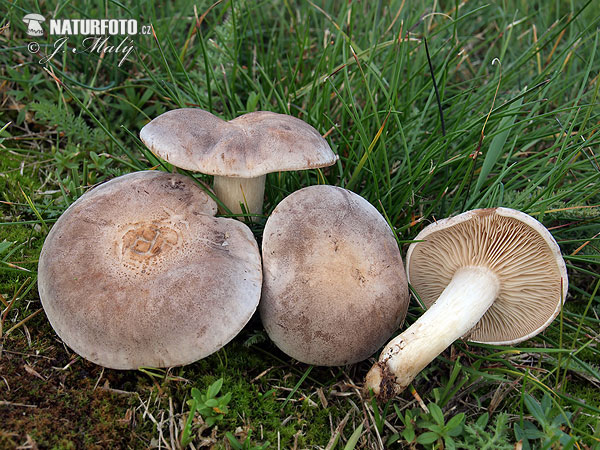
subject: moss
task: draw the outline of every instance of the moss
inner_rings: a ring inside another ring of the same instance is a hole
[[[193,386],[204,392],[216,379],[223,378],[223,386],[219,396],[230,392],[232,396],[228,412],[218,426],[217,438],[223,440],[226,432],[234,433],[241,428],[246,433],[252,429],[252,442],[280,442],[283,448],[290,448],[296,442],[300,447],[313,444],[325,445],[330,438],[329,416],[337,417],[339,413],[337,407],[333,406],[324,409],[314,394],[310,401],[301,395],[314,393],[319,386],[310,380],[305,380],[290,401],[283,403],[290,391],[298,382],[308,366],[301,365],[296,371],[287,365],[283,366],[276,360],[254,347],[247,348],[243,344],[245,337],[253,332],[250,326],[224,350],[192,365],[174,370],[171,375],[184,377],[192,381]],[[160,387],[165,398],[171,397],[175,402],[175,409],[180,408],[184,398],[189,398],[191,386],[178,383],[161,382]],[[255,380],[264,370],[268,370],[267,374]],[[209,436],[212,430],[205,430],[204,436]],[[187,404],[182,410],[188,411]]]
[[[600,390],[592,384],[580,381],[571,381],[569,384],[570,395],[582,401],[586,404],[597,406],[600,405]],[[600,434],[600,415],[594,415],[580,411],[580,412],[574,415],[573,421],[573,425],[577,428],[591,434]]]
[[[19,445],[26,441],[28,434],[40,448],[87,448],[98,449],[110,447],[123,447],[135,441],[129,429],[129,423],[123,420],[130,405],[128,396],[118,395],[102,389],[94,389],[94,383],[100,376],[102,369],[83,360],[74,361],[68,369],[60,369],[70,362],[61,346],[56,346],[54,340],[34,333],[31,340],[36,343],[36,351],[14,340],[10,350],[3,355],[2,376],[6,382],[2,392],[3,399],[10,405],[0,406],[3,419],[0,425],[0,435],[5,442],[15,442]],[[27,408],[19,404],[33,405]]]

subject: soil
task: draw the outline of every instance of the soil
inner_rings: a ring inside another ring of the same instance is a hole
[[[127,386],[135,386],[135,376],[128,372],[109,371],[86,361],[67,351],[59,341],[37,336],[35,340],[35,348],[28,348],[22,337],[10,336],[3,341],[3,348],[0,352],[0,449],[18,448],[95,449],[139,447],[142,442],[136,431],[136,407],[141,404],[138,394],[127,391]]]

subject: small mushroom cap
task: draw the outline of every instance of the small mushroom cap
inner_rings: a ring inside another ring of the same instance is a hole
[[[248,227],[236,220],[213,217],[217,210],[215,202],[189,177],[156,171],[146,171],[121,176],[103,184],[84,194],[65,211],[48,234],[40,256],[38,287],[43,307],[53,328],[66,344],[85,358],[106,367],[118,369],[135,369],[143,366],[164,367],[187,364],[207,356],[221,348],[239,332],[254,313],[260,297],[262,274],[258,246]]]
[[[310,169],[329,166],[335,163],[338,158],[332,151],[327,143],[315,129],[303,121],[292,116],[263,111],[249,113],[227,122],[204,110],[192,108],[184,108],[169,111],[157,117],[141,129],[140,138],[151,151],[175,166],[212,175],[234,177],[253,178],[273,172]]]
[[[342,188],[320,185],[302,189],[285,198],[275,209],[267,221],[263,236],[263,293],[259,307],[262,320],[268,335],[283,352],[304,363],[328,366],[351,364],[368,358],[386,342],[404,319],[408,304],[408,288],[400,252],[393,234],[386,221],[372,205],[360,196]]]
[[[32,20],[39,22],[41,22],[45,21],[45,19],[42,15],[34,13],[30,13],[23,17],[23,22],[27,23]]]
[[[470,341],[494,344],[514,344],[531,338],[547,327],[559,312],[567,294],[568,282],[566,267],[559,248],[551,233],[539,222],[527,214],[512,209],[500,208],[473,210],[432,224],[423,229],[415,238],[416,242],[410,245],[407,255],[407,272],[410,284],[428,307],[434,303],[460,267],[483,266],[494,272],[500,284],[500,294],[475,327],[464,338]]]

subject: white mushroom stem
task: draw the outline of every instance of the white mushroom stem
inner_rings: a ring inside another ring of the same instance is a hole
[[[420,371],[457,339],[466,334],[474,327],[493,303],[499,293],[500,287],[497,277],[489,269],[482,267],[466,267],[457,271],[448,285],[433,305],[414,323],[406,330],[388,343],[381,354],[378,362],[374,364],[367,375],[365,389],[371,389],[382,400],[386,401],[406,388]]]
[[[234,214],[242,214],[242,210],[239,204],[243,204],[248,214],[261,214],[263,204],[266,174],[255,178],[238,178],[219,176],[214,176],[214,190],[216,195],[230,210]]]

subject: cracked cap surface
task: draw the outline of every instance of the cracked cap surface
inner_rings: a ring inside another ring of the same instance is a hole
[[[261,262],[257,244],[249,228],[237,220],[213,217],[217,210],[215,202],[189,177],[161,172],[148,171],[132,173],[113,179],[84,194],[65,211],[48,234],[40,256],[38,287],[43,307],[53,328],[66,344],[85,358],[106,367],[120,369],[135,369],[143,366],[164,367],[187,364],[209,355],[229,342],[243,327],[254,313],[260,297],[262,278]]]

